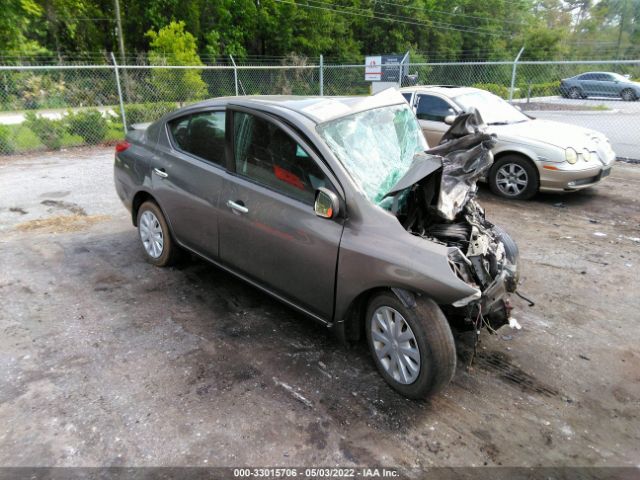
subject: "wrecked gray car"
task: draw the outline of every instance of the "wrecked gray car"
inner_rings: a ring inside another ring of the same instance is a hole
[[[454,374],[457,356],[449,322],[456,322],[478,332],[483,326],[495,330],[510,320],[509,293],[516,290],[518,278],[518,249],[506,233],[485,219],[484,212],[475,200],[476,182],[492,164],[490,149],[495,139],[483,132],[481,119],[475,113],[458,118],[439,146],[429,150],[415,116],[400,94],[390,90],[371,97],[236,97],[211,100],[179,109],[154,123],[135,127],[116,148],[115,179],[117,193],[130,211],[146,259],[157,267],[170,265],[181,251],[192,252],[254,285],[332,329],[343,342],[366,339],[378,370],[392,387],[410,398],[423,398],[445,387]]]

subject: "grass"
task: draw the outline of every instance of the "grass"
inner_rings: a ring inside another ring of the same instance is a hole
[[[16,153],[22,153],[39,150],[44,150],[45,147],[36,135],[30,129],[23,125],[9,125]],[[124,133],[122,128],[122,124],[114,123],[110,123],[104,141],[106,143],[112,143],[124,138]],[[82,137],[64,132],[62,139],[62,148],[80,146],[86,144]]]

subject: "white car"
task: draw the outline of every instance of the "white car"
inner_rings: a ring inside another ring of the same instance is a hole
[[[609,174],[616,156],[608,139],[600,132],[563,123],[531,118],[499,97],[481,89],[451,86],[415,86],[399,89],[413,109],[430,146],[436,146],[457,115],[474,108],[478,110],[489,127],[489,132],[497,135],[497,146],[492,150],[495,160],[487,179],[493,192],[501,196],[513,199],[529,199],[537,192],[565,192],[579,190],[596,184]]]

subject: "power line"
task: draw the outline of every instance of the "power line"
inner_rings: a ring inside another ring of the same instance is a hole
[[[424,7],[418,7],[380,0],[375,0],[375,3],[378,3],[396,6],[415,10],[420,11],[427,13],[437,13],[447,15],[452,15],[470,18],[485,20],[495,20],[490,17],[471,15],[473,14],[468,14],[453,12],[448,12],[439,10],[423,8]],[[504,19],[502,19],[500,23],[509,23],[524,26],[528,23]]]
[[[440,26],[445,29],[455,30],[463,32],[474,33],[479,33],[500,36],[495,34],[494,32],[478,28],[461,25],[451,24],[433,20],[428,21],[430,22],[424,22],[418,21],[421,25],[430,26]],[[334,7],[339,7],[360,12],[370,13],[369,11],[356,7],[337,5],[321,0],[306,0],[315,3],[325,4]],[[384,12],[372,10],[371,13],[375,13],[388,16],[392,18],[407,19],[413,21],[414,17],[412,17]],[[295,4],[297,5],[304,6],[304,4]]]
[[[373,19],[409,24],[420,26],[434,27],[435,26],[441,29],[469,33],[484,34],[499,37],[503,37],[506,35],[486,31],[468,28],[455,28],[459,26],[433,21],[429,23],[402,19],[411,17],[400,16],[381,12],[377,12],[357,13],[365,10],[351,11],[347,10],[322,7],[313,5],[303,4],[282,0],[274,0],[277,2],[307,8],[329,11],[336,13],[348,14]],[[317,3],[328,4],[317,0],[307,0]],[[375,15],[375,13],[386,15],[386,17],[380,17]]]

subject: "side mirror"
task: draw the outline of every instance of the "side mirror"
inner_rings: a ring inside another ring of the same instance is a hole
[[[320,217],[329,219],[337,216],[339,211],[339,200],[336,194],[326,188],[320,187],[316,192],[314,207],[315,214]]]
[[[457,117],[457,115],[448,115],[444,118],[444,122],[448,125],[452,125]]]

